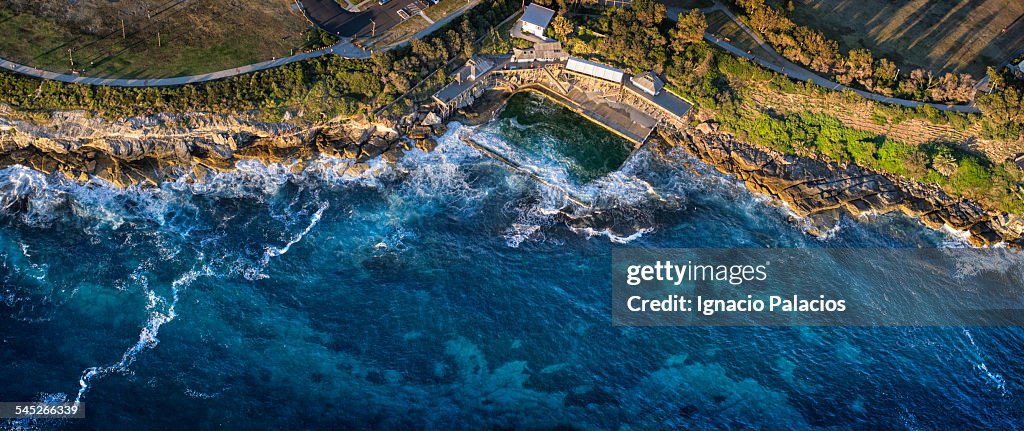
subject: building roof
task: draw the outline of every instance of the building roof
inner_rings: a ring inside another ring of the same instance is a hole
[[[474,80],[490,70],[494,67],[494,63],[488,59],[474,55],[469,61],[453,75],[453,78],[458,81]]]
[[[535,43],[532,49],[523,49],[513,48],[513,61],[550,61],[563,60],[569,57],[557,40],[552,42],[543,42]]]
[[[552,19],[555,13],[555,11],[539,5],[535,3],[531,3],[526,9],[521,19],[521,21],[535,25],[542,28],[546,28]]]
[[[451,75],[454,80],[433,95],[436,99],[444,103],[448,103],[459,96],[475,84],[475,80],[495,67],[495,63],[489,59],[484,57],[474,55],[466,64]]]
[[[652,71],[651,71],[631,77],[631,81],[637,86],[651,93],[656,94],[660,92],[664,86],[664,82]]]
[[[573,57],[570,57],[567,61],[565,68],[568,70],[603,79],[619,83],[623,81],[624,71],[610,66]]]

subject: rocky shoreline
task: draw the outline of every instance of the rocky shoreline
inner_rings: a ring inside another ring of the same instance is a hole
[[[369,161],[379,158],[392,164],[413,148],[431,152],[437,145],[434,138],[447,130],[441,118],[430,112],[409,114],[394,126],[353,119],[303,127],[286,123],[263,123],[240,116],[202,114],[160,115],[113,122],[81,112],[59,112],[27,118],[0,105],[0,167],[23,165],[48,174],[60,173],[70,179],[84,183],[96,177],[118,187],[158,185],[165,181],[204,181],[210,173],[233,169],[238,161],[256,159],[266,164],[288,162],[296,172],[321,154],[349,159],[351,163],[338,166],[339,174],[359,176],[370,168]],[[738,140],[707,122],[694,128],[658,130],[661,138],[669,146],[682,146],[701,161],[738,178],[752,191],[773,197],[786,204],[797,215],[813,221],[810,233],[821,235],[844,213],[856,216],[899,212],[916,218],[932,229],[950,228],[970,233],[969,241],[978,247],[1004,243],[1014,247],[1024,246],[1024,216],[989,210],[971,201],[951,197],[937,187],[874,172],[855,165],[842,165],[819,159],[783,155]],[[452,118],[467,124],[481,124],[499,113],[511,93],[493,90]]]
[[[814,227],[810,233],[820,235],[844,213],[854,216],[899,212],[918,219],[929,228],[940,229],[947,227],[970,234],[968,240],[975,246],[990,246],[1004,243],[1014,248],[1024,246],[1024,217],[1000,211],[988,210],[974,202],[949,196],[937,186],[923,184],[871,171],[855,165],[843,165],[825,160],[784,155],[743,142],[707,123],[702,123],[699,127],[678,131],[661,132],[661,136],[669,146],[682,146],[698,159],[724,173],[737,176],[752,191],[770,196],[784,203],[798,216],[810,218]]]
[[[302,127],[286,123],[263,123],[240,116],[201,114],[162,115],[134,118],[114,122],[82,112],[55,112],[46,116],[24,117],[0,106],[0,167],[23,165],[47,174],[60,173],[72,180],[84,182],[97,178],[119,187],[154,186],[166,181],[203,181],[212,172],[231,170],[240,160],[257,159],[264,163],[293,162],[293,169],[300,169],[321,154],[351,159],[352,163],[339,167],[343,174],[358,175],[369,169],[368,161],[379,158],[392,163],[415,146],[429,152],[436,146],[429,135],[443,133],[444,127],[436,117],[429,127],[422,125],[424,118],[416,126],[396,128],[355,119]]]

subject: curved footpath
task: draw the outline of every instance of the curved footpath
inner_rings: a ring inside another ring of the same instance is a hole
[[[69,83],[110,86],[129,87],[147,87],[174,86],[220,79],[277,67],[306,59],[318,57],[329,54],[333,54],[348,58],[368,58],[371,54],[354,46],[348,41],[341,41],[333,46],[277,59],[204,74],[169,78],[139,79],[127,79],[88,77],[71,74],[63,74],[39,69],[0,59],[0,68],[30,76]]]
[[[721,11],[731,18],[735,23],[767,52],[775,58],[769,59],[757,56],[740,49],[712,34],[705,32],[705,39],[739,57],[745,58],[771,70],[785,75],[795,80],[804,81],[836,91],[842,91],[851,90],[863,97],[871,100],[913,108],[928,105],[939,110],[966,113],[980,113],[980,109],[972,104],[966,105],[951,105],[930,103],[890,97],[853,88],[834,82],[785,59],[740,20],[726,7],[717,1],[714,6],[701,10],[705,13]],[[678,14],[687,10],[682,8],[668,8],[667,13],[672,21],[677,20]]]
[[[347,38],[330,47],[272,60],[209,73],[188,76],[165,78],[139,79],[102,78],[52,72],[23,65],[0,58],[0,68],[14,72],[38,78],[70,83],[93,85],[125,87],[153,87],[176,86],[222,79],[281,66],[303,60],[333,54],[344,58],[363,59],[371,57],[373,51],[367,51],[352,45],[352,38]],[[450,22],[478,4],[480,0],[472,0],[444,18],[433,23],[404,41],[384,47],[382,51],[390,50],[408,43],[408,40],[422,38]]]

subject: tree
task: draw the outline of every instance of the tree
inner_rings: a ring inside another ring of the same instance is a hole
[[[948,178],[949,177],[956,173],[958,166],[957,160],[947,148],[943,148],[932,158],[932,168],[936,170],[940,174]]]
[[[990,80],[988,84],[990,91],[994,91],[1002,87],[1005,82],[1003,77],[996,69],[991,66],[987,66],[986,74]]]
[[[560,39],[564,39],[568,35],[572,33],[575,29],[573,23],[562,15],[557,15],[552,22],[552,28],[556,36]]]
[[[679,14],[677,23],[673,33],[673,39],[675,43],[685,44],[686,43],[694,43],[703,40],[703,36],[707,28],[707,23],[705,15],[699,9],[692,9],[688,12]]]
[[[460,26],[461,32],[461,46],[458,47],[464,57],[468,59],[472,56],[474,49],[474,43],[477,37],[475,29],[473,28],[468,19],[464,18]]]
[[[909,77],[905,78],[900,84],[900,88],[903,93],[912,97],[916,97],[919,93],[927,88],[931,80],[931,73],[921,69],[915,69],[910,73]]]
[[[880,58],[877,62],[873,70],[874,77],[882,81],[895,82],[898,70],[895,64],[891,61],[885,58]]]
[[[1024,122],[1024,101],[1021,92],[1012,86],[1007,86],[1003,91],[995,91],[990,94],[983,94],[978,97],[977,103],[984,116],[999,125]]]
[[[874,60],[871,52],[866,49],[855,49],[850,51],[847,63],[850,75],[855,79],[862,80],[869,78],[873,75],[873,66]]]
[[[939,101],[962,102],[967,102],[973,99],[975,94],[974,86],[976,81],[967,74],[961,74],[947,73],[940,78],[931,90],[931,97],[935,100]]]
[[[736,0],[736,4],[746,11],[749,14],[757,10],[764,8],[764,0]]]
[[[794,28],[794,23],[784,16],[778,10],[765,6],[757,9],[749,13],[750,25],[756,29],[759,33],[784,33]]]
[[[666,16],[666,6],[654,0],[636,0],[632,2],[632,10],[636,18],[643,27],[650,28],[658,25]]]

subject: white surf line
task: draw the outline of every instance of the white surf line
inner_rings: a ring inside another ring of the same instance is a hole
[[[127,372],[129,367],[134,363],[138,354],[143,350],[155,348],[159,342],[158,333],[162,325],[175,319],[177,315],[176,308],[179,298],[179,294],[200,277],[211,275],[213,271],[205,264],[200,272],[194,269],[185,273],[172,283],[172,296],[170,302],[158,296],[150,289],[146,290],[149,301],[147,308],[150,312],[149,318],[140,333],[138,341],[123,354],[121,360],[116,363],[101,367],[91,367],[84,370],[79,382],[80,387],[74,403],[79,403],[90,387],[93,380],[115,372]],[[296,235],[282,247],[267,247],[261,263],[266,264],[270,258],[280,256],[288,252],[291,246],[297,243],[318,224],[324,211],[330,206],[326,200],[314,214],[309,225],[300,233]],[[166,305],[163,312],[156,310],[161,303]],[[200,255],[199,260],[204,256]]]
[[[172,294],[170,303],[155,294],[152,289],[146,289],[149,301],[147,308],[150,312],[149,318],[140,333],[138,341],[125,352],[119,362],[101,367],[91,367],[84,370],[79,382],[80,388],[74,402],[78,404],[86,393],[90,389],[92,380],[99,378],[114,372],[127,372],[129,367],[135,362],[137,356],[141,351],[154,348],[159,344],[158,333],[162,325],[175,319],[177,315],[175,310],[179,299],[179,294],[200,277],[211,275],[212,271],[209,267],[204,265],[200,271],[194,269],[184,273],[171,284]],[[167,304],[163,312],[154,310],[159,304]],[[199,260],[204,256],[200,255]]]
[[[526,175],[547,186],[562,192],[568,200],[584,208],[592,208],[591,204],[586,202],[574,195],[567,189],[559,185],[552,183],[535,173],[506,158],[495,151],[466,137],[462,137],[462,141],[468,145],[478,150],[486,156],[500,162],[509,169]]]
[[[329,202],[325,201],[313,215],[310,222],[302,232],[294,236],[282,247],[266,247],[263,262],[264,266],[268,262],[270,258],[280,256],[288,252],[291,247],[303,239],[319,222],[325,210],[329,208]]]

